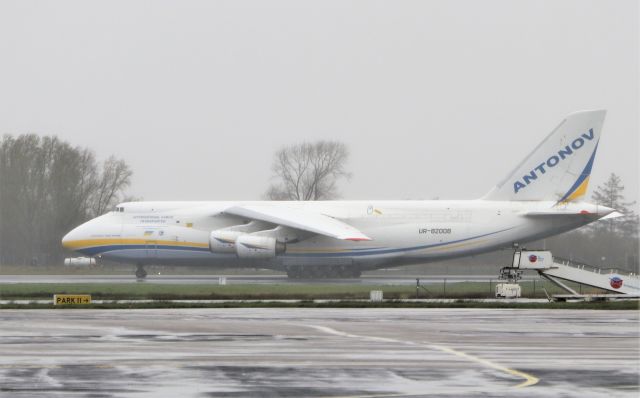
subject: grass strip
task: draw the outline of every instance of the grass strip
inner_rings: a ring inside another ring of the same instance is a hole
[[[194,299],[238,299],[242,300],[255,299],[261,300],[272,299],[299,299],[303,300],[324,299],[368,299],[370,290],[382,290],[385,299],[401,299],[416,298],[416,287],[412,285],[381,285],[310,283],[264,284],[232,284],[228,285],[206,284],[166,284],[141,282],[143,283],[35,283],[0,284],[0,300],[24,300],[49,299],[54,294],[91,294],[94,299],[107,300],[142,299],[165,300]],[[495,282],[457,282],[453,283],[439,283],[424,285],[418,292],[419,298],[490,298],[494,297]],[[522,297],[535,298],[546,298],[541,282],[521,282]],[[561,294],[566,293],[554,285],[548,283],[543,285],[549,294]],[[599,293],[599,289],[585,288],[582,293]]]

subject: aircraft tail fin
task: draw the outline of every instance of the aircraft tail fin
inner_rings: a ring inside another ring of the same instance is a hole
[[[482,199],[487,200],[536,201],[553,200],[559,203],[573,201],[585,195],[587,190],[588,184],[606,112],[605,110],[592,110],[571,113],[510,173],[487,194]]]

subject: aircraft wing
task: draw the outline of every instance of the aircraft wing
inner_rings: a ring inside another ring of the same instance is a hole
[[[234,206],[225,210],[224,213],[254,220],[266,222],[331,237],[342,240],[361,241],[372,240],[370,238],[357,229],[345,223],[327,215],[297,209],[255,205],[253,206]]]

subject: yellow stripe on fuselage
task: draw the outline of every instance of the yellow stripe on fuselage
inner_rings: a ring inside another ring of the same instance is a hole
[[[486,242],[486,240],[480,240],[476,241],[466,242],[455,244],[446,244],[442,246],[435,247],[424,249],[431,252],[444,251],[446,251],[462,247],[477,245]]]
[[[200,242],[187,242],[167,240],[115,238],[98,238],[94,239],[89,239],[70,241],[64,243],[65,247],[69,249],[74,250],[115,245],[157,245],[179,247],[186,247],[209,248],[208,242],[204,243]],[[324,247],[322,248],[288,248],[287,253],[305,254],[328,253],[338,253],[351,252],[353,248],[336,248]],[[431,252],[446,251],[466,246],[477,245],[485,242],[486,240],[457,243],[443,243],[441,246],[429,247],[419,250]]]
[[[436,252],[441,251],[446,251],[462,247],[472,246],[482,244],[486,242],[486,238],[482,240],[472,241],[468,242],[456,243],[455,242],[449,243],[444,243],[439,246],[427,247],[418,251]],[[304,249],[291,249],[287,248],[287,253],[307,254],[322,253],[334,253],[351,252],[352,249],[347,248],[343,249],[324,248]]]
[[[65,242],[65,247],[72,249],[77,249],[95,247],[115,245],[148,245],[150,244],[168,246],[184,247],[187,246],[191,247],[208,248],[208,243],[188,242],[166,240],[148,239],[97,238],[99,239],[88,239]]]

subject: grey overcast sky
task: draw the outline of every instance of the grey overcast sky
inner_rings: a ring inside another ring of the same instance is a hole
[[[351,181],[341,186],[344,199],[420,199],[472,199],[483,195],[502,178],[572,110],[607,108],[608,113],[591,181],[591,190],[612,172],[622,175],[629,197],[638,198],[639,94],[639,9],[637,1],[510,1],[342,1],[49,1],[0,1],[0,134],[34,133],[58,136],[76,145],[91,147],[101,159],[113,154],[128,161],[135,173],[130,193],[148,200],[195,199],[259,199],[268,185],[273,152],[282,145],[321,139],[339,139],[350,147]]]

